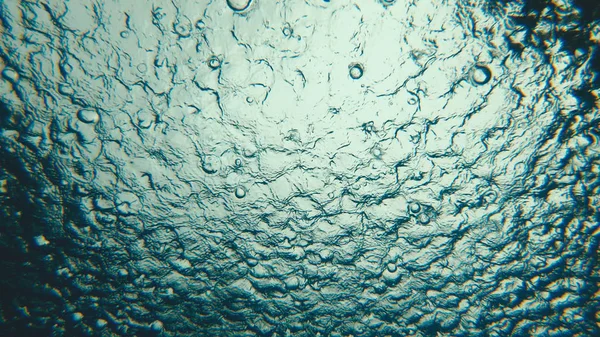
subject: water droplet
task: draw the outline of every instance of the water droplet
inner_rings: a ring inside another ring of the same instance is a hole
[[[480,65],[476,66],[475,66],[471,73],[471,77],[474,83],[481,85],[488,83],[491,78],[491,73],[490,69],[484,66]]]
[[[217,56],[213,56],[208,60],[208,64],[210,68],[215,69],[219,68],[221,64],[221,62]]]
[[[98,113],[94,110],[90,109],[83,109],[79,111],[77,115],[79,120],[87,124],[97,123],[99,121],[99,117]]]
[[[240,199],[245,197],[246,195],[246,190],[242,187],[237,187],[235,190],[235,196]]]
[[[409,205],[409,211],[416,214],[417,213],[421,210],[421,207],[419,203],[414,202]]]
[[[227,4],[232,10],[237,11],[242,11],[248,8],[251,2],[251,0],[227,0]]]
[[[358,79],[362,77],[364,71],[362,65],[358,64],[359,63],[354,63],[349,66],[349,74],[352,79]]]

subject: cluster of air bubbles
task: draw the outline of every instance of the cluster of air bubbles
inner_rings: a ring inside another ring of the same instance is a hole
[[[359,79],[363,76],[364,70],[362,65],[358,63],[354,63],[349,66],[349,74],[351,78],[355,80]]]
[[[482,85],[488,83],[491,78],[491,72],[489,68],[485,66],[481,65],[476,65],[471,71],[471,79],[475,84]]]

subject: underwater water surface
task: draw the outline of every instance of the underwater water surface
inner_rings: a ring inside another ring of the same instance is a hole
[[[0,336],[491,336],[600,336],[600,178],[600,52],[600,6],[587,1],[401,0],[178,0],[118,1],[0,0]]]

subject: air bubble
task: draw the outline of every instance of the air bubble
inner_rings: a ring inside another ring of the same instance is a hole
[[[235,190],[235,196],[240,199],[245,197],[246,195],[246,190],[242,187],[237,187]]]
[[[203,30],[205,28],[205,24],[203,20],[198,20],[195,25],[198,30]]]
[[[412,94],[411,94],[407,101],[408,104],[411,105],[416,105],[418,102],[418,97],[416,95]]]
[[[237,167],[241,167],[242,165],[243,164],[241,159],[237,158],[235,161],[235,166]]]
[[[173,23],[173,28],[176,34],[180,36],[182,38],[186,38],[190,36],[192,31],[192,25],[190,21],[190,20],[185,17],[184,17],[180,19]]]
[[[90,109],[82,109],[78,112],[77,116],[80,121],[85,123],[88,124],[96,123],[99,121],[99,117],[98,113],[94,110]]]
[[[150,326],[151,330],[156,331],[162,331],[164,328],[164,326],[162,322],[158,320],[157,320],[150,324]]]
[[[349,74],[351,78],[356,80],[362,77],[364,71],[362,65],[355,63],[356,64],[351,64],[349,67]]]
[[[69,83],[60,83],[58,87],[58,90],[61,94],[69,96],[74,94],[74,90]]]
[[[217,56],[213,56],[208,60],[208,64],[210,68],[215,69],[219,68],[221,64],[221,62]]]
[[[422,213],[418,216],[417,220],[419,223],[425,225],[429,223],[430,222],[430,218],[426,214]]]
[[[473,82],[479,85],[482,85],[488,83],[491,78],[491,72],[488,68],[484,66],[478,65],[473,69],[471,73],[471,77]]]
[[[378,148],[373,148],[371,152],[374,157],[380,159],[382,155],[382,151]]]
[[[251,0],[227,0],[227,5],[234,11],[242,11],[248,8],[251,2]]]
[[[128,38],[130,34],[129,31],[125,30],[126,31],[121,31],[120,34],[121,38]]]
[[[147,70],[147,65],[144,63],[137,65],[137,70],[141,73],[145,73]]]
[[[202,167],[203,171],[209,174],[213,174],[217,172],[220,168],[220,161],[218,157],[212,155],[209,155],[205,156],[202,162]]]
[[[153,121],[153,117],[151,113],[150,113],[146,111],[142,110],[138,112],[137,117],[138,121],[137,123],[138,127],[142,128],[143,129],[147,129],[151,126]]]
[[[76,313],[73,313],[71,317],[74,322],[79,322],[83,319],[84,315],[83,314],[79,312],[74,312]]]
[[[415,202],[416,203],[411,203],[409,206],[409,211],[416,214],[417,213],[421,210],[421,208],[420,204]]]
[[[107,326],[108,322],[106,320],[102,319],[98,319],[96,322],[96,326],[98,329],[102,329]]]
[[[287,26],[283,28],[282,31],[284,35],[284,36],[289,37],[293,34],[293,30],[288,26]]]
[[[246,102],[249,104],[253,103],[254,101],[255,100],[251,97],[246,97]]]
[[[9,67],[7,67],[3,70],[2,75],[3,77],[10,82],[14,84],[19,81],[19,75],[17,71]]]

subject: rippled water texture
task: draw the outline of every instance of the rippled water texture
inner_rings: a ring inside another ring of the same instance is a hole
[[[1,280],[0,329],[3,336],[340,336],[600,336],[599,216],[600,132],[599,96],[600,42],[599,5],[581,7],[594,1],[360,0],[253,0],[173,1],[0,0],[0,226]]]

